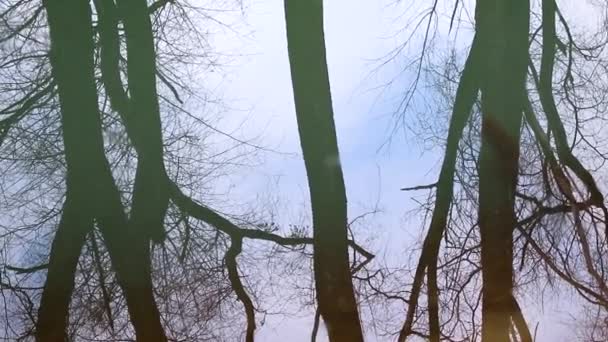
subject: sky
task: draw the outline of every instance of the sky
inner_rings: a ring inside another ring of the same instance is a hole
[[[389,147],[387,140],[394,126],[393,118],[402,89],[388,89],[382,84],[398,72],[389,66],[377,71],[378,65],[399,40],[387,24],[393,16],[382,1],[347,1],[338,0],[325,3],[325,28],[328,65],[341,162],[343,167],[351,214],[374,207],[379,199],[384,212],[392,219],[402,219],[396,213],[403,211],[407,195],[399,190],[404,187],[433,181],[432,171],[438,167],[439,155],[433,154],[425,155],[411,133],[402,131],[395,133]],[[279,178],[280,192],[289,195],[291,201],[308,201],[306,177],[299,142],[287,52],[282,0],[259,1],[253,0],[244,10],[244,24],[228,34],[228,38],[216,37],[211,44],[218,49],[235,55],[229,65],[225,66],[215,91],[222,100],[238,110],[229,112],[230,119],[222,121],[227,128],[243,122],[242,136],[261,134],[261,144],[282,153],[265,153],[263,164],[256,168],[244,170],[246,181],[238,184],[239,189],[245,197],[266,191],[269,183]]]
[[[422,231],[419,219],[407,213],[417,205],[412,196],[421,195],[402,192],[400,188],[434,182],[441,162],[441,151],[424,149],[409,130],[398,130],[388,145],[387,140],[394,126],[394,114],[404,90],[412,80],[411,75],[403,75],[390,87],[383,86],[399,74],[399,66],[420,51],[420,44],[412,44],[393,62],[378,69],[384,57],[408,36],[403,24],[413,17],[402,13],[416,13],[429,1],[419,1],[417,6],[407,2],[398,4],[388,0],[325,0],[324,4],[327,57],[338,139],[347,192],[350,218],[377,207],[380,212],[372,218],[373,227],[365,227],[375,238],[372,246],[391,262],[403,262],[409,255],[407,250]],[[231,107],[221,124],[228,130],[239,124],[241,137],[259,136],[256,142],[282,153],[265,152],[258,166],[247,167],[233,175],[231,193],[244,202],[253,202],[271,192],[295,215],[307,209],[308,196],[306,176],[300,151],[289,71],[282,0],[244,0],[242,9],[225,14],[230,29],[221,30],[211,37],[210,43],[214,50],[230,57],[217,74],[209,78],[209,89]],[[540,320],[538,342],[570,340],[569,328],[561,324],[573,307],[566,298],[545,301],[542,311],[538,305],[526,312],[532,326]],[[310,341],[311,318],[271,319],[258,330],[257,337],[260,341]],[[470,35],[470,26],[461,22],[461,33],[464,42]],[[450,8],[440,8],[440,13],[449,13]],[[445,19],[439,28],[445,30]]]
[[[383,147],[393,123],[394,99],[386,100],[386,89],[380,88],[383,79],[377,74],[387,71],[374,72],[381,58],[395,46],[394,32],[387,31],[386,23],[391,15],[381,1],[356,1],[333,1],[325,1],[325,28],[328,64],[337,132],[351,218],[377,207],[381,212],[372,219],[374,236],[378,243],[375,248],[402,258],[405,254],[401,249],[411,243],[405,231],[406,210],[415,206],[400,188],[432,181],[429,171],[437,161],[437,156],[423,156],[418,147],[403,144],[403,134],[398,135],[390,148]],[[246,38],[216,38],[220,48],[241,56],[234,59],[226,69],[218,87],[219,95],[225,102],[246,110],[231,112],[235,119],[226,121],[227,127],[246,119],[245,132],[263,131],[261,140],[264,145],[280,151],[295,154],[291,156],[267,153],[260,167],[245,170],[241,179],[237,175],[233,181],[238,186],[237,197],[255,201],[259,195],[270,191],[277,192],[296,217],[307,206],[308,198],[306,174],[300,152],[286,43],[283,4],[280,0],[248,2],[244,12],[244,22],[238,32]],[[295,319],[281,318],[267,323],[256,335],[260,341],[310,341],[311,318]],[[418,227],[412,235],[419,234]]]

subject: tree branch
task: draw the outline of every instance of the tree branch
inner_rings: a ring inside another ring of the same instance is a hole
[[[438,293],[436,281],[437,263],[441,240],[447,225],[450,208],[453,196],[453,186],[458,147],[464,129],[468,120],[479,89],[477,70],[477,38],[474,38],[472,47],[466,62],[458,87],[448,134],[447,144],[444,159],[440,173],[439,180],[436,184],[437,190],[436,199],[429,230],[423,244],[423,248],[420,255],[408,303],[406,319],[401,329],[398,341],[403,342],[412,332],[414,318],[423,281],[425,271],[428,267],[429,293],[429,323],[431,327],[431,341],[435,342],[439,341],[440,334],[439,327],[439,317],[437,301]]]
[[[237,257],[242,251],[242,237],[231,237],[231,244],[225,255],[225,260],[228,273],[232,288],[235,293],[244,306],[247,319],[246,342],[254,342],[254,333],[256,328],[255,319],[255,309],[252,300],[245,289],[238,272]]]

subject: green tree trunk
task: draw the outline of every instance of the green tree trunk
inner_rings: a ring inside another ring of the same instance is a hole
[[[144,235],[158,242],[164,240],[164,220],[169,201],[168,186],[163,159],[163,145],[161,121],[156,83],[156,56],[151,22],[146,0],[118,0],[118,7],[124,26],[126,38],[127,64],[127,70],[130,99],[130,109],[127,115],[135,134],[129,136],[135,140],[135,145],[138,155],[138,159],[130,220],[131,227],[136,230],[138,234]]]
[[[481,233],[481,255],[483,286],[482,291],[482,341],[487,342],[509,342],[509,331],[513,309],[512,293],[513,283],[513,241],[512,236],[516,221],[514,210],[518,171],[520,132],[524,102],[525,86],[527,71],[530,4],[528,0],[479,0],[476,6],[476,29],[480,39],[481,51],[483,58],[481,87],[482,99],[482,142],[479,160],[479,222]]]
[[[69,340],[66,334],[69,317],[69,306],[74,286],[74,279],[80,254],[87,234],[92,229],[92,221],[90,213],[80,210],[74,192],[70,190],[67,194],[61,219],[52,243],[47,273],[47,277],[41,298],[36,325],[36,340],[42,342],[61,342]]]
[[[62,126],[66,160],[68,169],[67,176],[69,192],[67,199],[76,198],[75,204],[82,213],[90,213],[89,218],[94,218],[100,228],[120,284],[125,295],[130,315],[138,341],[166,341],[159,314],[153,295],[148,237],[142,238],[140,233],[129,228],[119,192],[113,179],[104,151],[96,86],[94,78],[94,46],[90,4],[77,0],[50,0],[45,2],[51,38],[51,64],[54,78],[58,87],[62,118]],[[61,284],[49,283],[55,279],[60,279],[51,271],[62,272],[61,268],[51,264],[41,303],[37,334],[38,341],[63,341],[71,291],[61,293],[61,303],[52,300],[52,289],[61,289]],[[64,258],[51,255],[50,261],[65,261],[65,265],[60,266],[74,269],[81,246],[72,245],[72,258],[68,261]],[[69,288],[73,287],[73,273],[71,279],[61,278]],[[66,318],[60,322],[49,316],[59,314]],[[49,309],[45,303],[54,303],[54,308]],[[56,240],[62,236],[76,233],[65,232],[64,235],[57,235]],[[47,322],[63,323],[52,327]],[[54,252],[62,252],[53,247]],[[77,247],[78,254],[74,253]]]
[[[92,227],[95,206],[93,192],[89,179],[99,174],[98,168],[103,166],[103,144],[97,114],[97,96],[93,79],[93,51],[91,13],[88,3],[80,1],[46,1],[45,5],[49,24],[51,43],[51,63],[53,70],[53,76],[58,87],[61,106],[65,157],[67,164],[67,192],[61,220],[52,244],[46,281],[41,298],[36,329],[36,337],[37,341],[62,342],[67,340],[66,331],[69,314],[69,307],[77,264],[87,234]]]
[[[323,25],[323,11],[322,0],[285,0],[285,8],[288,45],[292,81],[300,139],[306,168],[310,192],[313,218],[314,262],[315,285],[319,310],[327,327],[329,337],[332,342],[346,341],[354,342],[363,340],[357,305],[353,288],[348,256],[347,203],[344,183],[337,144],[326,59]]]

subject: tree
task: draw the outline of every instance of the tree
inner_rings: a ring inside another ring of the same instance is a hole
[[[363,337],[356,300],[353,288],[348,254],[347,203],[335,129],[326,59],[323,26],[323,0],[306,1],[285,0],[285,11],[289,56],[298,127],[308,180],[312,208],[314,251],[314,263],[315,285],[319,311],[326,324],[330,341],[362,341]]]
[[[18,212],[21,199],[36,191],[37,184],[48,184],[48,193],[37,193],[43,200],[39,212],[31,215],[34,225],[7,227],[2,239],[10,252],[10,238],[25,230],[50,238],[35,238],[20,246],[32,246],[40,256],[17,253],[17,257],[4,256],[0,291],[9,293],[1,302],[5,305],[7,338],[23,338],[36,334],[39,340],[132,338],[131,323],[139,340],[165,339],[165,332],[176,339],[215,340],[246,331],[247,340],[253,340],[257,313],[262,311],[250,296],[249,284],[241,279],[243,271],[237,262],[245,239],[266,241],[303,254],[312,242],[304,230],[295,230],[289,238],[276,234],[278,227],[257,214],[253,217],[227,217],[199,203],[208,188],[208,181],[225,170],[221,166],[233,164],[260,147],[221,131],[189,112],[181,105],[184,94],[194,96],[186,84],[180,81],[181,71],[190,63],[201,66],[187,38],[201,38],[189,16],[196,8],[179,5],[165,11],[166,2],[157,2],[144,10],[116,7],[112,1],[95,1],[95,12],[87,5],[70,1],[46,2],[48,21],[36,22],[44,7],[33,7],[33,17],[13,30],[12,21],[2,22],[8,30],[1,38],[18,46],[2,57],[4,90],[17,84],[15,91],[2,92],[4,107],[0,124],[4,155],[9,154],[9,161],[3,160],[3,185],[25,175],[26,191],[5,186],[6,208]],[[233,298],[245,304],[246,328],[223,325],[222,320],[240,321],[233,309]],[[9,18],[29,15],[28,1],[19,1],[4,10],[1,16]],[[203,145],[206,128],[231,141],[216,149]],[[45,34],[46,27],[51,27],[52,64],[46,59],[49,39]],[[372,256],[351,240],[347,244],[367,258]],[[18,148],[41,145],[54,153],[44,154],[30,148]],[[119,21],[130,21],[128,32],[119,29]],[[161,126],[158,101],[168,120]],[[35,264],[30,267],[13,266],[15,261]],[[157,93],[155,75],[165,91]],[[263,245],[255,244],[260,255],[267,253]],[[150,253],[150,238],[158,243]],[[52,75],[38,73],[51,67]],[[46,250],[46,241],[52,242],[51,252]],[[57,209],[53,200],[66,203]],[[25,78],[16,83],[12,74]],[[170,196],[171,201],[165,218],[165,209]],[[146,12],[155,19],[151,26]],[[30,178],[36,171],[44,175]],[[41,51],[30,51],[38,44]],[[127,48],[127,60],[121,54]],[[46,270],[46,278],[37,276]],[[278,254],[274,246],[270,255]]]
[[[475,16],[476,22],[476,29],[479,34],[481,50],[484,54],[483,76],[480,81],[482,118],[481,143],[479,162],[479,226],[481,233],[481,261],[483,278],[482,297],[482,341],[510,342],[509,330],[513,313],[512,295],[513,279],[513,233],[516,223],[515,212],[515,197],[518,175],[520,136],[528,60],[528,44],[530,5],[528,1],[522,1],[481,1],[477,4]]]
[[[97,92],[93,75],[94,69],[93,54],[94,48],[90,6],[73,1],[55,1],[46,3],[51,37],[51,65],[57,84],[61,106],[63,135],[68,169],[68,192],[64,215],[83,215],[82,219],[64,217],[61,227],[69,237],[74,233],[77,237],[58,240],[51,253],[49,264],[49,273],[41,301],[39,318],[36,331],[38,341],[57,341],[65,339],[68,306],[71,292],[64,284],[73,283],[75,266],[84,242],[84,236],[80,231],[88,232],[93,221],[99,226],[111,256],[119,281],[127,299],[129,310],[138,339],[149,341],[166,341],[152,291],[148,239],[136,230],[131,230],[104,151],[100,117],[97,105]],[[71,270],[66,273],[63,269],[67,262]],[[65,280],[55,273],[63,273],[68,276]],[[60,255],[67,252],[68,256]]]
[[[435,91],[421,121],[431,131],[415,137],[446,145],[437,183],[403,190],[432,190],[419,209],[430,220],[412,276],[408,266],[369,264],[374,255],[355,243],[348,216],[325,54],[322,1],[285,0],[285,12],[296,113],[310,190],[313,237],[308,237],[308,225],[277,223],[267,207],[233,216],[214,209],[208,204],[230,196],[211,194],[213,179],[221,179],[251,153],[263,151],[258,145],[219,130],[201,113],[188,110],[204,102],[190,76],[206,64],[208,46],[197,52],[208,26],[189,15],[208,12],[187,2],[104,1],[83,3],[72,0],[9,0],[0,4],[0,178],[2,220],[0,224],[0,301],[4,306],[0,326],[4,339],[53,341],[74,340],[254,340],[277,290],[290,292],[286,304],[312,306],[317,300],[313,341],[323,317],[333,341],[363,340],[362,326],[385,329],[385,335],[441,341],[533,341],[518,298],[535,296],[544,287],[572,289],[589,308],[589,321],[582,324],[584,339],[602,339],[608,303],[606,240],[607,215],[600,183],[608,155],[605,142],[606,77],[605,39],[594,33],[576,34],[554,0],[543,0],[541,8],[524,0],[478,0],[471,47],[462,63],[456,52],[438,61],[429,52],[440,1],[433,1],[417,25],[428,19],[414,80],[399,110],[414,102],[415,88],[429,75]],[[258,271],[272,267],[283,275],[297,269],[291,288],[285,279],[265,281]],[[456,14],[468,4],[456,0],[448,27],[463,22]],[[212,134],[226,140],[217,145],[205,139]]]
[[[517,176],[519,180],[514,192],[513,209],[516,220],[512,225],[511,237],[502,239],[513,241],[512,256],[503,259],[505,267],[518,276],[512,282],[505,278],[503,285],[535,293],[534,285],[542,286],[543,279],[552,282],[552,273],[574,287],[585,298],[601,303],[602,277],[599,270],[604,262],[598,259],[595,249],[604,244],[597,226],[602,224],[603,198],[594,178],[573,153],[576,142],[568,144],[564,122],[573,122],[574,139],[586,145],[591,133],[580,130],[585,120],[578,117],[586,111],[590,121],[598,117],[591,113],[604,106],[594,91],[595,86],[587,83],[585,63],[592,71],[602,64],[600,57],[592,52],[604,43],[595,41],[585,46],[575,44],[569,26],[553,2],[544,1],[542,11],[542,26],[529,32],[530,47],[520,47],[521,53],[529,50],[529,78],[525,85],[525,98],[518,100],[525,119],[518,142],[524,152],[518,156]],[[461,117],[453,114],[451,118],[445,158],[439,181],[428,188],[436,188],[436,196],[430,198],[429,207],[433,207],[433,218],[423,246],[410,298],[417,300],[431,251],[429,242],[434,235],[436,245],[441,237],[432,227],[450,188],[446,190],[444,172],[451,150],[458,150],[459,166],[456,170],[457,192],[452,201],[444,236],[447,246],[438,267],[446,273],[457,272],[458,276],[444,275],[444,284],[439,291],[431,286],[434,282],[429,278],[427,294],[430,338],[439,338],[433,332],[433,320],[441,322],[444,331],[456,328],[454,321],[462,326],[471,325],[462,336],[476,340],[476,323],[462,318],[470,313],[460,306],[468,306],[476,318],[475,296],[467,300],[467,288],[476,293],[478,286],[490,283],[475,277],[482,269],[483,261],[478,264],[477,255],[485,247],[476,244],[477,217],[472,211],[473,206],[481,206],[482,198],[477,196],[475,187],[477,176],[481,177],[481,163],[477,163],[483,138],[483,128],[479,128],[478,110],[484,113],[483,103],[474,112],[460,143],[450,138]],[[511,312],[502,316],[502,337],[530,341],[532,337],[513,293],[510,300],[506,294],[504,304]],[[456,94],[446,91],[444,82],[440,91],[456,97],[453,106],[454,110],[459,107],[462,82],[468,74],[468,63],[479,45],[479,19],[475,36]],[[422,334],[412,330],[416,303],[410,299],[406,323],[400,333]],[[560,19],[567,40],[564,45],[557,36],[554,27],[556,13]],[[433,308],[433,297],[442,292],[443,316],[439,316]],[[441,74],[437,66],[430,72],[439,76],[447,83],[457,83],[452,73]],[[589,282],[579,282],[571,271],[577,268],[586,271]],[[535,65],[539,58],[545,69],[545,82],[540,82]],[[486,72],[482,76],[490,75],[488,85],[497,86],[495,71]],[[564,81],[553,82],[555,67],[560,66],[565,69],[555,69]],[[564,266],[566,270],[560,268],[559,263],[575,263],[574,258],[580,262],[579,266]],[[588,145],[597,153],[596,158],[603,160],[605,156],[594,145]],[[500,65],[500,72],[517,59],[512,58]],[[539,121],[536,112],[545,112],[547,122]],[[590,105],[584,109],[575,103],[574,98]],[[564,112],[558,115],[555,102],[560,102]],[[578,181],[590,196],[587,200],[585,191],[576,190]],[[548,274],[539,273],[539,265],[545,265]],[[543,33],[542,43],[536,38],[542,27]],[[519,265],[517,271],[511,266],[516,260]],[[568,217],[567,224],[557,218]],[[574,61],[580,52],[581,63]],[[542,57],[537,54],[538,45],[542,51]],[[565,113],[574,113],[574,121]],[[506,99],[513,94],[501,93]],[[529,103],[528,97],[535,99],[534,104]],[[565,46],[578,46],[568,51]],[[501,137],[500,132],[489,136]],[[579,153],[587,155],[581,147]],[[573,172],[578,180],[568,174]]]

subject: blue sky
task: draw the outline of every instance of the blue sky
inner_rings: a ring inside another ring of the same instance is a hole
[[[403,263],[409,257],[407,248],[422,231],[417,218],[408,216],[408,211],[416,206],[409,193],[398,191],[402,187],[434,182],[441,160],[439,151],[424,151],[410,131],[398,131],[389,147],[383,145],[393,124],[393,115],[403,91],[413,79],[405,73],[391,89],[381,87],[397,75],[400,63],[419,53],[420,43],[405,49],[395,62],[377,70],[380,60],[403,40],[408,31],[401,31],[406,21],[416,17],[402,13],[417,13],[431,1],[420,1],[413,5],[407,2],[356,0],[325,0],[325,27],[329,72],[342,163],[344,171],[351,218],[376,206],[381,210],[373,219],[373,227],[366,227],[366,234],[372,233],[375,237],[373,248],[383,252],[389,262]],[[265,153],[259,165],[245,169],[233,177],[231,194],[245,202],[258,200],[261,194],[273,193],[294,216],[306,211],[308,198],[306,176],[300,152],[291,87],[285,35],[282,0],[253,0],[244,2],[243,10],[226,15],[231,28],[213,36],[210,42],[214,50],[231,56],[219,74],[210,78],[215,94],[235,110],[229,110],[222,123],[228,131],[236,124],[243,125],[239,132],[243,137],[260,136],[256,142],[288,154]],[[568,329],[558,323],[567,316],[557,313],[556,307],[569,311],[574,305],[548,300],[541,315],[539,307],[526,313],[533,325],[541,319],[539,341],[569,340]],[[257,332],[260,341],[308,341],[312,321],[305,317],[300,319],[271,319]],[[462,22],[460,34],[466,42],[471,27]],[[449,13],[451,1],[439,8],[440,13]],[[439,26],[439,31],[447,32],[444,19]],[[573,9],[572,1],[563,3],[566,8]],[[584,11],[577,11],[577,18],[585,17]]]
[[[382,84],[397,72],[391,65],[376,71],[380,61],[399,41],[399,37],[391,37],[400,26],[389,24],[396,17],[383,2],[357,0],[347,1],[325,1],[325,25],[328,63],[339,146],[349,200],[354,215],[358,206],[369,207],[375,205],[379,195],[385,212],[403,212],[408,195],[398,190],[403,187],[431,181],[433,175],[428,173],[439,162],[437,154],[424,155],[410,133],[397,132],[390,146],[384,145],[393,126],[393,116],[402,88],[385,89]],[[223,122],[228,128],[245,120],[241,134],[245,136],[255,136],[261,132],[260,142],[273,149],[295,154],[291,156],[269,153],[264,154],[264,163],[257,168],[246,170],[246,180],[238,186],[245,196],[266,191],[268,180],[280,177],[280,192],[289,194],[291,201],[307,200],[306,177],[300,151],[291,86],[283,17],[283,2],[278,0],[248,2],[244,12],[244,22],[237,23],[238,29],[228,33],[228,40],[219,35],[212,44],[218,43],[219,49],[238,55],[225,67],[216,93],[230,106],[243,109],[227,113],[231,117]]]
[[[405,145],[402,135],[396,136],[390,148],[379,149],[386,141],[395,108],[394,102],[396,94],[376,88],[383,83],[388,67],[374,74],[374,69],[379,63],[379,59],[395,46],[396,40],[386,23],[392,15],[381,1],[356,1],[348,1],[326,1],[325,8],[327,55],[336,125],[351,217],[372,209],[377,205],[381,212],[372,219],[374,227],[365,227],[365,231],[373,231],[376,240],[375,247],[398,256],[406,256],[402,249],[411,244],[404,224],[407,207],[414,207],[408,195],[400,191],[401,187],[430,181],[433,176],[427,174],[438,156],[423,155],[416,146]],[[238,23],[242,37],[229,42],[218,37],[216,41],[227,50],[244,56],[235,58],[226,69],[218,90],[222,99],[230,105],[245,109],[231,112],[232,119],[225,122],[228,127],[235,122],[247,120],[242,134],[251,136],[251,131],[263,132],[261,142],[266,146],[296,155],[290,157],[267,152],[260,167],[244,170],[243,176],[234,178],[238,190],[232,192],[233,196],[255,200],[261,194],[273,191],[295,216],[306,210],[308,199],[306,175],[301,157],[294,109],[286,44],[282,0],[248,2],[245,10],[244,23]],[[258,337],[261,341],[308,341],[311,327],[311,319],[304,318],[271,320],[259,330]],[[412,236],[420,234],[417,227]]]

